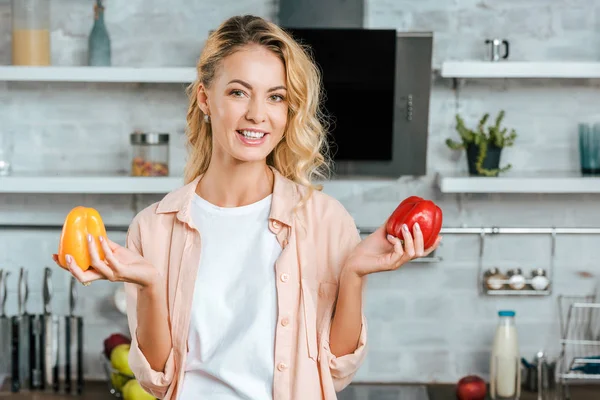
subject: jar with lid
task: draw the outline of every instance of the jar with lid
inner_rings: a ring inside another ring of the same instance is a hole
[[[132,151],[131,176],[167,176],[169,173],[169,134],[165,133],[147,133],[135,132],[130,135],[130,142],[132,146]]]
[[[51,64],[50,45],[50,0],[12,0],[12,65],[37,66],[47,66]]]
[[[531,282],[531,287],[535,290],[546,290],[549,284],[549,280],[544,269],[540,268],[537,268],[532,271],[531,276],[532,277]]]
[[[520,290],[524,288],[526,284],[526,280],[522,273],[522,270],[519,268],[510,269],[507,273],[510,288],[516,290]]]
[[[485,272],[484,277],[484,281],[485,285],[488,290],[500,290],[504,288],[506,280],[506,276],[500,272],[498,268],[492,267]]]

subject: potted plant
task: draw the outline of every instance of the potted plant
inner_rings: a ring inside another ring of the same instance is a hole
[[[509,133],[506,127],[501,129],[501,123],[505,114],[504,110],[500,110],[494,125],[485,126],[489,116],[487,112],[481,119],[476,130],[472,130],[466,127],[464,121],[459,114],[456,115],[456,129],[461,139],[460,143],[449,138],[445,142],[450,149],[457,150],[466,149],[469,174],[473,176],[497,176],[511,168],[511,163],[501,168],[499,167],[502,148],[512,146],[517,135],[513,128]]]

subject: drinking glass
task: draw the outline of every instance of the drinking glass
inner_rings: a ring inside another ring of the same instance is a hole
[[[14,144],[14,140],[13,135],[11,131],[5,130],[0,129],[0,176],[5,176],[9,175],[12,171],[13,158]]]
[[[584,175],[600,175],[600,123],[591,124],[581,123],[579,125],[579,146],[581,173]]]

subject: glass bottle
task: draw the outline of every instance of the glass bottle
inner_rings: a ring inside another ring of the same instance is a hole
[[[50,45],[50,0],[12,0],[12,64],[23,66],[47,66],[51,64]]]
[[[520,368],[520,355],[517,330],[515,320],[515,312],[511,310],[503,310],[498,312],[499,319],[494,337],[490,365],[490,397],[494,400],[518,400],[520,397],[521,375]]]
[[[94,6],[94,23],[88,39],[88,66],[111,66],[111,47],[110,38],[104,20],[104,7],[101,0],[96,0],[96,4]]]

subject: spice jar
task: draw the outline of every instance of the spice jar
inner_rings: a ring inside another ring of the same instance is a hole
[[[524,288],[526,284],[526,280],[522,273],[522,271],[520,268],[516,268],[508,271],[507,275],[508,275],[509,284],[510,288],[515,290],[519,290]]]
[[[47,66],[51,64],[50,49],[50,0],[12,0],[12,65],[37,66]]]
[[[167,176],[169,172],[168,164],[169,160],[169,135],[166,133],[147,133],[135,132],[130,135],[130,141],[132,146],[133,154],[131,168],[131,176]]]
[[[498,268],[493,267],[487,270],[484,275],[484,279],[485,285],[488,290],[499,290],[505,287],[506,276],[500,272]]]
[[[532,277],[531,281],[531,285],[534,290],[546,290],[549,284],[549,280],[544,269],[540,268],[532,270],[531,277]]]

